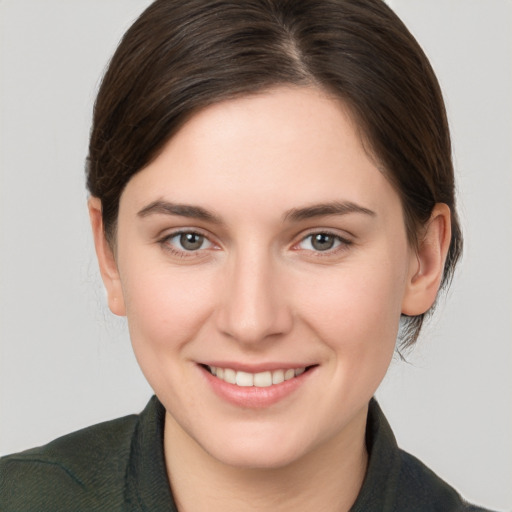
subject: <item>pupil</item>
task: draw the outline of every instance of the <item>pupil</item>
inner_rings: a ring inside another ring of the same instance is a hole
[[[334,244],[334,238],[330,235],[321,233],[314,236],[312,242],[313,247],[317,250],[322,251],[328,250],[332,248]]]
[[[184,249],[189,250],[195,250],[199,249],[202,245],[204,237],[200,235],[193,233],[185,233],[180,236],[180,243]]]

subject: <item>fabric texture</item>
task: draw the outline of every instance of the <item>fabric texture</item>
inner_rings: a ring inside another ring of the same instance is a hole
[[[154,396],[140,415],[133,415],[96,425],[62,437],[44,446],[4,457],[0,461],[0,512],[51,512],[56,511],[79,512],[90,511],[177,512],[168,481],[163,452],[163,433],[165,409]],[[367,427],[366,440],[369,453],[369,464],[363,487],[350,512],[449,512],[453,511],[480,512],[485,510],[465,503],[457,492],[438,477],[417,459],[398,448],[393,433],[377,402],[373,399],[370,404]]]

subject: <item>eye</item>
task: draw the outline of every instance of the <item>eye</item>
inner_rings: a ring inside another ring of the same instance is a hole
[[[326,232],[319,232],[310,234],[301,240],[298,246],[300,249],[318,252],[332,251],[343,245],[350,245],[350,241],[344,239],[337,235]]]
[[[191,252],[208,249],[213,247],[213,244],[203,235],[196,232],[190,231],[188,232],[182,232],[176,233],[167,237],[164,242],[173,249],[179,251]]]

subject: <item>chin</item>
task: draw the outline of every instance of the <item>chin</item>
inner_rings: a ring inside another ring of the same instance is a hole
[[[242,443],[235,445],[230,445],[227,449],[210,451],[210,455],[215,458],[218,462],[235,468],[244,469],[264,470],[279,469],[289,466],[301,458],[304,454],[303,450],[294,450],[290,448],[271,446],[262,446],[256,443]]]
[[[209,454],[218,461],[226,465],[242,469],[279,469],[290,465],[306,456],[315,449],[315,436],[310,432],[292,431],[288,428],[283,430],[283,425],[269,425],[264,423],[251,425],[252,428],[244,428],[240,424],[237,432],[228,428],[213,438],[203,439],[196,439]]]

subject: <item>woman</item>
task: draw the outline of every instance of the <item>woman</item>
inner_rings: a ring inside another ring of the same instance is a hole
[[[2,506],[7,510],[31,509],[164,510],[268,509],[369,510],[475,510],[417,460],[397,448],[387,422],[372,397],[389,366],[402,317],[401,346],[412,346],[441,286],[449,281],[462,247],[456,211],[448,129],[440,91],[427,60],[408,31],[381,1],[317,1],[177,2],[157,0],[125,35],[108,69],[97,99],[88,162],[89,209],[100,267],[112,313],[127,316],[136,357],[156,395],[143,413],[70,435],[42,448],[9,457],[2,461]]]

